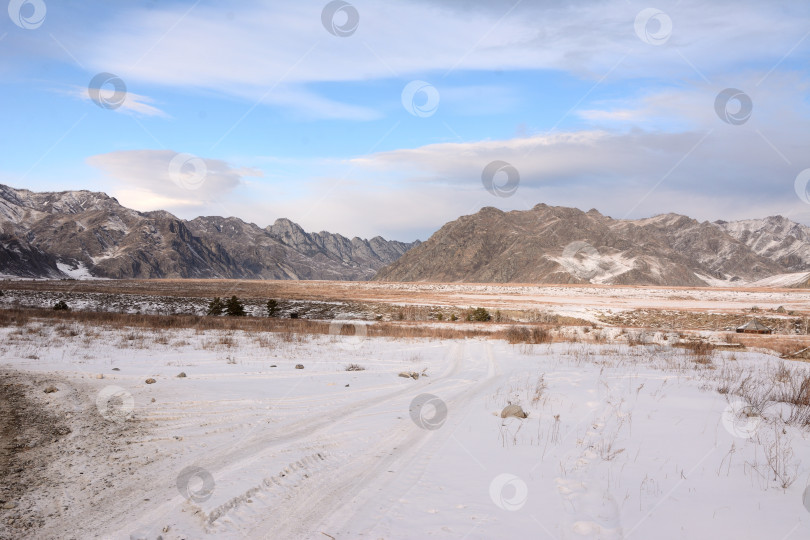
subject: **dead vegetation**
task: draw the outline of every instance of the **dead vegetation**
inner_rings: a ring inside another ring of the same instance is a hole
[[[723,394],[740,397],[760,416],[764,416],[767,409],[782,405],[782,408],[774,412],[786,424],[804,428],[810,428],[810,372],[802,365],[781,361],[763,369],[744,369],[728,364],[722,367],[718,375],[717,391]]]
[[[365,368],[355,363],[351,363],[346,366],[345,371],[363,371],[366,369]]]
[[[715,349],[715,345],[707,341],[701,340],[695,340],[693,341],[689,341],[683,344],[683,347],[688,351],[691,358],[695,363],[703,365],[708,365],[712,363],[712,359]]]
[[[490,322],[454,321],[449,317],[436,318],[437,308],[403,308],[408,317],[424,318],[428,321],[386,320],[362,321],[364,334],[369,338],[383,337],[395,339],[457,339],[474,338],[503,339],[510,343],[523,345],[528,355],[533,345],[555,342],[591,342],[598,344],[626,341],[629,346],[644,346],[656,343],[687,347],[695,363],[710,366],[713,350],[750,347],[756,350],[771,350],[784,357],[810,346],[810,337],[798,335],[759,335],[724,332],[709,340],[685,330],[658,331],[641,328],[621,328],[617,336],[615,328],[601,328],[592,323],[572,325],[580,319],[560,317],[542,311],[520,312],[525,318],[545,321],[540,323],[499,324],[494,319],[512,319],[518,313],[496,310]],[[146,345],[135,330],[142,329],[161,331],[176,329],[192,329],[199,333],[214,330],[249,332],[263,346],[274,348],[275,341],[262,338],[263,333],[276,333],[287,343],[300,342],[303,335],[334,334],[358,338],[358,324],[342,323],[336,330],[331,319],[289,318],[258,316],[234,317],[209,317],[200,315],[123,313],[79,310],[57,311],[46,308],[32,308],[16,306],[0,310],[0,327],[24,327],[32,321],[55,321],[58,336],[69,337],[88,334],[94,326],[121,329],[120,347],[141,348]],[[228,348],[234,346],[233,340],[226,337],[210,343],[209,348]],[[164,334],[154,338],[157,344],[169,345],[169,340]],[[712,344],[690,343],[689,339],[698,339]],[[798,356],[796,360],[810,360],[810,352],[806,359]],[[33,332],[30,327],[23,332]]]
[[[540,344],[550,342],[551,338],[550,332],[546,328],[535,326],[530,328],[525,326],[510,326],[505,332],[505,338],[508,343],[513,344],[523,343],[526,344]]]
[[[639,309],[614,313],[599,315],[600,321],[611,326],[640,327],[654,329],[705,330],[714,331],[733,331],[750,320],[752,314],[726,313],[711,313],[695,311],[652,309]],[[762,323],[771,328],[778,334],[793,334],[806,335],[810,333],[810,320],[806,317],[786,317],[758,315],[757,317]]]
[[[155,315],[75,311],[56,311],[45,309],[12,308],[0,311],[0,327],[24,327],[35,321],[58,321],[65,329],[69,323],[125,330],[123,341],[137,341],[139,335],[131,329],[193,329],[198,331],[215,330],[281,333],[283,341],[295,341],[295,334],[330,334],[330,321],[249,317],[213,317],[189,315]],[[456,327],[449,325],[439,327],[407,323],[395,323],[379,322],[367,326],[367,337],[384,337],[408,339],[420,338],[443,339],[460,339],[476,337],[502,337],[501,333],[469,327]],[[210,345],[233,346],[232,338],[222,337]],[[29,327],[26,332],[32,331]]]

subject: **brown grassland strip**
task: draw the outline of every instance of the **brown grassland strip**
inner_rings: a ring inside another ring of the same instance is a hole
[[[40,320],[81,323],[86,325],[113,328],[175,329],[216,330],[258,332],[288,332],[306,334],[330,334],[330,322],[304,319],[287,319],[248,317],[223,317],[180,315],[153,315],[82,311],[57,311],[45,309],[15,308],[0,310],[0,327],[13,326],[22,326],[36,320]],[[453,328],[452,322],[445,325],[421,325],[408,322],[388,323],[383,321],[366,326],[367,335],[373,337],[451,339],[459,339],[477,337],[494,337],[506,331],[493,331],[489,323],[475,323],[483,326],[479,329],[469,328]],[[352,332],[350,324],[343,322],[340,328],[333,329],[334,333],[346,334]]]

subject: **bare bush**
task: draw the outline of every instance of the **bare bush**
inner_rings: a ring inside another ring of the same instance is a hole
[[[771,404],[783,404],[788,406],[782,413],[782,419],[785,423],[803,428],[810,428],[810,373],[802,367],[792,367],[788,362],[782,362],[763,369],[742,369],[728,363],[720,369],[717,378],[718,393],[742,397],[760,416]]]
[[[361,371],[365,370],[365,368],[357,364],[353,363],[346,365],[345,371]]]
[[[545,328],[535,327],[530,328],[523,326],[511,326],[506,330],[505,339],[511,344],[523,343],[530,344],[539,344],[546,343],[551,341],[550,333]]]
[[[711,343],[701,340],[687,341],[683,346],[687,350],[691,360],[698,364],[705,365],[711,364],[715,349],[715,346]]]
[[[542,397],[544,392],[547,388],[547,385],[544,379],[544,374],[541,374],[538,378],[535,386],[533,395],[531,399],[531,403],[536,406]]]
[[[774,481],[783,489],[787,489],[794,483],[797,478],[799,464],[793,461],[794,454],[791,441],[785,430],[779,426],[774,426],[774,434],[773,439],[763,444],[766,460]]]

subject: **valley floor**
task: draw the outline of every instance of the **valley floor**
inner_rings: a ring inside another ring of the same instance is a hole
[[[371,338],[269,332],[124,329],[85,326],[73,321],[33,320],[23,325],[0,328],[4,407],[12,394],[26,401],[3,427],[8,453],[0,500],[0,537],[153,539],[208,538],[387,538],[801,539],[810,537],[810,426],[803,407],[785,402],[742,403],[734,391],[747,387],[746,399],[758,395],[749,381],[770,381],[786,391],[810,376],[810,365],[754,352],[716,351],[706,358],[681,347],[608,343],[509,344],[491,339],[444,340]],[[521,405],[529,417],[501,419],[499,413],[509,403]],[[397,376],[402,372],[421,374],[418,379]],[[347,371],[351,363],[365,369]]]
[[[727,288],[647,287],[636,286],[584,285],[498,284],[353,282],[349,281],[170,280],[70,280],[54,281],[8,280],[0,282],[0,289],[30,297],[41,296],[49,301],[55,297],[103,305],[117,309],[137,309],[145,313],[156,310],[156,306],[182,312],[194,312],[204,308],[196,300],[235,295],[249,303],[256,301],[258,307],[269,298],[317,303],[369,306],[381,310],[383,306],[483,306],[491,309],[512,310],[546,310],[588,319],[614,311],[646,309],[704,312],[749,313],[752,307],[765,311],[779,308],[805,315],[810,314],[810,290],[766,287]]]

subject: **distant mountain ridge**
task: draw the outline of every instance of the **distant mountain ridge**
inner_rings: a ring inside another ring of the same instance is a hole
[[[290,279],[536,283],[587,283],[677,286],[810,286],[810,228],[780,216],[736,221],[701,222],[680,214],[666,214],[638,220],[617,220],[597,212],[539,204],[530,210],[506,212],[489,207],[445,224],[425,242],[403,243],[377,237],[367,240],[325,232],[309,233],[284,217],[264,229],[234,217],[207,216],[185,221],[165,211],[139,212],[125,207],[104,193],[81,191],[41,193],[0,185],[0,275],[34,278],[92,277],[105,278],[201,278]]]
[[[810,273],[810,228],[778,216],[758,220],[703,222],[678,214],[666,214],[639,220],[616,220],[593,210],[586,212],[576,209],[539,204],[530,210],[506,212],[489,207],[447,223],[429,239],[377,273],[374,279],[384,281],[497,282],[528,283],[590,283],[675,286],[796,285],[806,282]]]
[[[376,237],[369,240],[345,237],[327,232],[308,233],[288,219],[280,219],[264,229],[236,218],[202,217],[187,221],[164,211],[140,212],[121,206],[116,199],[103,193],[84,191],[37,193],[0,184],[0,275],[36,278],[91,277],[112,278],[215,278],[352,280],[369,279],[382,267],[394,261],[418,242],[404,243]]]

